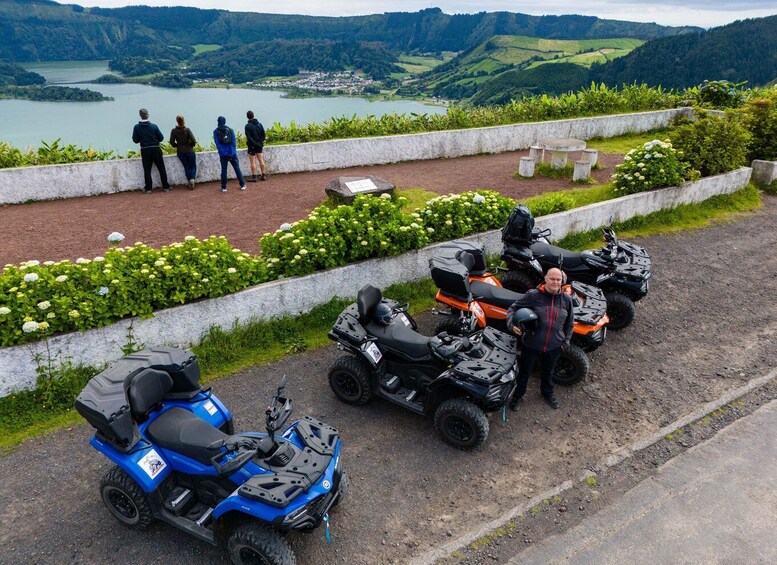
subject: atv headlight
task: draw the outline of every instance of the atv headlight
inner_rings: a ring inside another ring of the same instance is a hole
[[[300,518],[306,515],[309,511],[311,506],[311,501],[298,509],[288,514],[284,519],[284,523],[289,523],[297,521]]]

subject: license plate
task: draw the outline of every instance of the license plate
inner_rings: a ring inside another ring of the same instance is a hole
[[[382,358],[382,354],[378,347],[376,346],[374,342],[370,342],[365,346],[364,350],[373,361],[377,365]]]

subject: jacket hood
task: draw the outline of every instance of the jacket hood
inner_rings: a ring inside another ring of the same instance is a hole
[[[218,126],[221,127],[225,126],[226,122],[226,118],[222,116],[219,116],[217,120]]]
[[[249,123],[256,125],[258,125],[259,122],[257,118],[254,118],[249,120]]]

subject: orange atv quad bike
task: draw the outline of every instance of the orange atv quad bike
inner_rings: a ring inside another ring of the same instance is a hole
[[[507,310],[522,294],[503,288],[499,280],[486,269],[484,249],[465,241],[454,241],[442,246],[440,252],[429,260],[432,278],[438,288],[436,301],[449,307],[450,311],[435,329],[435,333],[446,332],[450,335],[468,334],[488,326],[507,332],[506,324]],[[606,314],[607,303],[601,290],[586,284],[574,282],[562,286],[562,291],[571,295],[575,306],[575,318],[574,331],[570,347],[561,353],[554,370],[554,382],[564,385],[570,385],[584,379],[588,374],[589,362],[585,352],[597,349],[604,341],[606,334],[606,326],[609,320]]]

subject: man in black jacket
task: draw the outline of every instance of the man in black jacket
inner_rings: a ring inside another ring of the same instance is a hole
[[[247,142],[247,150],[252,174],[247,180],[251,182],[256,182],[256,177],[257,169],[256,162],[258,159],[261,175],[261,181],[267,181],[266,169],[263,154],[263,147],[265,140],[266,134],[262,124],[254,117],[254,112],[250,110],[246,113],[248,121],[245,127],[245,134]]]
[[[541,391],[545,401],[555,410],[560,406],[554,395],[553,370],[562,349],[568,347],[573,334],[574,320],[574,307],[571,296],[561,291],[564,276],[559,268],[550,268],[546,274],[545,283],[534,289],[529,290],[525,295],[512,304],[507,313],[507,324],[510,331],[520,334],[520,329],[512,325],[513,314],[520,308],[529,308],[538,316],[538,325],[536,330],[523,336],[521,358],[516,390],[509,407],[514,411],[526,391],[528,379],[536,363],[540,362]]]
[[[149,122],[149,111],[143,107],[139,111],[140,121],[134,127],[132,137],[133,142],[140,144],[141,157],[144,171],[144,192],[147,194],[151,193],[152,185],[151,170],[152,164],[156,165],[159,172],[162,185],[165,192],[171,191],[167,176],[162,152],[160,144],[165,138],[156,124]]]

